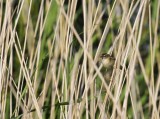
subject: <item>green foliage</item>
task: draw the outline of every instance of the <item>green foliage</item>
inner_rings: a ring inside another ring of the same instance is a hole
[[[101,112],[101,104],[103,104],[107,92],[102,81],[99,76],[94,79],[85,78],[85,73],[89,74],[90,69],[89,63],[93,63],[87,53],[87,65],[85,65],[84,60],[85,55],[83,49],[73,31],[73,28],[69,27],[70,34],[63,33],[69,36],[68,39],[65,35],[65,40],[60,42],[73,42],[68,44],[71,46],[61,46],[66,50],[55,52],[56,41],[60,40],[62,39],[57,38],[51,52],[50,46],[55,36],[58,37],[63,34],[60,28],[55,32],[55,27],[59,21],[58,20],[58,15],[61,15],[63,24],[67,26],[67,20],[62,11],[64,9],[67,15],[72,14],[73,6],[68,5],[70,1],[65,1],[64,4],[60,4],[56,0],[52,0],[50,8],[48,6],[49,0],[44,2],[42,6],[44,13],[40,13],[40,6],[42,1],[38,1],[34,0],[32,4],[31,15],[31,21],[33,25],[33,32],[34,32],[37,24],[38,16],[42,14],[40,22],[38,25],[38,30],[34,37],[35,43],[33,54],[36,55],[37,45],[40,39],[41,44],[40,49],[40,57],[37,63],[37,59],[34,55],[32,61],[36,63],[33,63],[32,74],[28,74],[32,86],[38,82],[36,89],[32,89],[35,91],[35,97],[46,90],[46,96],[44,100],[44,105],[40,109],[44,119],[50,118],[52,108],[54,107],[54,118],[58,118],[63,115],[66,119],[69,106],[78,108],[84,104],[88,103],[88,110],[85,106],[80,110],[82,114],[80,118],[85,119],[88,111],[88,114],[90,114],[92,101],[94,102],[96,109],[94,117],[99,119]],[[159,44],[159,29],[157,29],[155,34],[156,21],[158,9],[159,0],[154,0],[147,3],[147,5],[151,5],[151,25],[152,23],[151,33],[153,37],[150,43],[149,14],[149,6],[146,7],[146,12],[141,36],[140,40],[139,51],[145,70],[146,75],[149,80],[149,84],[145,81],[144,75],[140,66],[138,58],[133,72],[133,79],[123,77],[125,80],[124,85],[121,85],[122,90],[119,95],[118,105],[120,105],[120,109],[124,102],[128,84],[128,80],[134,80],[137,87],[134,87],[137,92],[135,92],[137,96],[137,102],[141,104],[143,109],[142,109],[145,118],[149,118],[151,112],[150,108],[146,106],[150,101],[150,97],[149,90],[151,81],[150,80],[153,68],[153,74],[158,77],[159,72],[155,70],[155,65],[159,66],[157,59],[159,52],[158,45],[153,48],[155,57],[151,57],[151,49],[150,44],[155,42],[156,33],[158,37],[156,43]],[[9,114],[12,113],[11,118],[19,119],[24,115],[19,105],[16,107],[17,100],[22,102],[25,106],[24,107],[28,114],[36,115],[36,110],[34,106],[28,107],[27,103],[29,95],[29,88],[26,83],[26,78],[23,73],[30,73],[29,70],[32,64],[29,60],[31,57],[27,48],[25,50],[24,58],[26,61],[26,70],[21,64],[14,46],[13,47],[13,57],[8,52],[7,57],[7,64],[6,66],[9,70],[13,65],[13,75],[12,79],[7,70],[4,74],[6,78],[4,82],[2,79],[2,85],[6,82],[8,82],[2,89],[1,95],[6,96],[5,112],[6,118],[10,118]],[[133,46],[133,41],[128,50],[126,46],[127,43],[132,31],[126,31],[130,26],[127,24],[127,29],[120,28],[122,18],[127,16],[128,11],[127,8],[130,7],[131,1],[127,4],[129,5],[125,10],[123,7],[128,5],[120,5],[119,6],[123,13],[126,9],[126,14],[122,13],[119,20],[115,17],[117,12],[113,8],[111,22],[108,22],[110,7],[114,6],[114,1],[107,2],[103,0],[97,12],[96,20],[101,16],[101,9],[107,10],[104,13],[100,23],[96,25],[96,29],[92,35],[90,40],[92,44],[88,44],[86,50],[92,58],[97,53],[97,49],[99,45],[102,34],[107,23],[109,28],[100,52],[108,52],[115,41],[117,37],[117,43],[113,49],[114,55],[118,52],[116,51],[119,47],[119,41],[122,40],[122,44],[125,50],[120,53],[118,58],[122,56],[129,50],[128,58],[126,62],[128,63],[130,59],[130,51],[136,52]],[[81,39],[84,44],[84,34],[90,34],[91,29],[87,29],[87,33],[84,33],[84,7],[82,1],[78,1],[76,8],[74,19],[68,21],[73,21],[73,26]],[[18,49],[21,55],[23,49],[26,32],[26,20],[21,13],[20,15],[17,26],[15,31],[18,36],[21,48],[18,45]],[[126,116],[129,118],[134,118],[134,111],[132,101],[130,95],[128,98]],[[108,97],[104,106],[106,115],[112,115],[114,102]],[[53,72],[51,63],[49,66],[50,71],[47,72],[47,67],[54,53],[59,55],[57,59],[53,57],[56,61],[55,66],[55,72]],[[7,53],[6,51],[11,49],[10,46],[12,38],[9,42],[4,42],[5,49],[3,52]],[[137,43],[137,37],[135,32],[140,32],[139,29],[138,22],[136,28],[137,30],[132,33],[134,41]],[[133,30],[132,26],[134,25],[132,21],[137,17],[133,15],[127,22],[130,22],[131,26],[131,30]],[[6,33],[12,31],[12,27],[4,34],[0,36],[11,37],[12,35]],[[11,21],[15,26],[15,21],[17,17],[17,11],[16,11]],[[118,88],[120,87],[113,87],[111,91],[114,97]],[[2,18],[2,23],[4,23],[4,17],[7,12],[3,7]],[[116,59],[120,64],[124,62],[125,56],[120,59]],[[132,63],[131,63],[129,69],[126,65],[128,75],[131,76],[130,72]],[[95,84],[94,90],[91,89],[90,85],[90,79],[93,84]],[[86,90],[86,85],[88,85],[87,98],[83,95]],[[79,81],[81,72],[82,72],[80,88],[78,91]],[[69,101],[73,92],[73,100],[72,105]],[[89,10],[89,6],[90,1],[86,1],[87,10]],[[94,69],[93,74],[96,74],[95,66],[90,66]],[[69,55],[65,57],[68,48],[69,47]],[[16,10],[18,10],[18,3],[15,2]],[[126,36],[120,36],[124,30]],[[96,1],[93,8],[98,8]],[[44,87],[46,82],[49,82],[48,87]],[[78,68],[73,70],[76,63]],[[154,83],[158,80],[154,76]],[[16,36],[15,38],[15,43],[18,44]],[[75,78],[74,84],[72,84],[72,79]],[[17,111],[10,112],[11,108]],[[9,95],[13,89],[14,94]],[[137,14],[138,9],[132,14]],[[109,86],[109,81],[104,82]],[[9,84],[14,84],[12,89]],[[20,97],[15,98],[20,92]],[[8,4],[4,0],[3,5]],[[78,62],[74,61],[78,56]],[[37,76],[36,82],[34,82],[36,74]],[[97,10],[93,9],[94,15]],[[76,78],[71,76],[75,73]],[[86,28],[90,27],[88,22]],[[87,15],[91,12],[89,11],[85,14]],[[117,6],[122,3],[116,3]],[[11,25],[8,22],[6,26]],[[150,59],[154,58],[154,62]],[[20,88],[16,86],[20,84]],[[7,92],[3,91],[7,88]],[[44,29],[41,28],[44,24]],[[23,70],[19,68],[24,68],[24,72]],[[71,89],[73,86],[75,90]],[[93,20],[94,16],[92,16],[92,21]],[[50,104],[54,101],[53,105]],[[92,90],[95,94],[92,94]],[[154,63],[153,66],[150,64]],[[155,90],[155,87],[151,87],[154,89]],[[102,73],[102,68],[100,72]],[[54,84],[54,89],[52,89]],[[86,66],[86,73],[85,69]]]
[[[48,52],[47,43],[48,39],[52,39],[54,34],[52,33],[54,33],[53,28],[54,30],[54,27],[57,17],[58,6],[55,0],[52,0],[52,2],[47,16],[47,11],[46,13],[47,17],[46,15],[46,21],[44,27],[43,35],[42,37],[41,48],[40,57],[40,61],[39,66],[41,67],[43,62],[42,61],[42,60]]]

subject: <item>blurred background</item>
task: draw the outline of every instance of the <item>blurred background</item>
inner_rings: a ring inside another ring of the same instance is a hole
[[[37,119],[59,118],[100,119],[105,119],[109,118],[118,119],[132,118],[139,119],[158,119],[160,115],[160,63],[160,27],[159,29],[160,21],[159,13],[160,9],[160,0],[68,0],[1,0],[0,3],[0,118],[4,119],[12,118]],[[115,59],[114,67],[109,81],[106,82],[105,75],[98,64],[101,53],[107,53],[113,56]],[[117,68],[121,66],[123,68]]]

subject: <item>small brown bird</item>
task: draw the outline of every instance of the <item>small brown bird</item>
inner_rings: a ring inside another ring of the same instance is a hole
[[[104,53],[100,55],[100,61],[103,65],[103,67],[108,68],[113,67],[115,62],[115,58],[112,56],[106,53]]]
[[[101,72],[106,80],[107,83],[110,83],[110,81],[112,74],[114,66],[115,60],[116,59],[112,56],[106,53],[104,53],[100,55],[99,59],[99,63],[103,64],[102,65]]]
[[[99,62],[103,65],[101,69],[101,71],[104,76],[106,80],[110,79],[112,75],[113,69],[117,67],[113,66],[115,65],[115,61],[116,59],[112,56],[110,54],[104,53],[100,55],[100,57]],[[121,64],[120,67],[118,69],[122,70],[123,68]]]

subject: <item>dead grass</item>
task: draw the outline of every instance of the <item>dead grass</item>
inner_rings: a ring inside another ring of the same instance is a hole
[[[108,119],[106,118],[118,119],[133,118],[138,119],[145,118],[158,119],[160,115],[159,91],[160,87],[160,50],[159,46],[160,42],[159,25],[159,11],[160,1],[135,0],[121,1],[123,0],[108,1],[88,1],[84,0],[80,2],[76,0],[63,1],[47,0],[37,1],[27,0],[29,1],[22,0],[18,2],[14,0],[2,1],[0,3],[0,91],[0,118],[22,118],[26,119],[45,118],[49,118],[88,119]],[[111,82],[107,83],[97,63],[100,55],[103,52],[113,54],[116,59],[115,63],[115,67],[110,78]],[[122,64],[122,69],[119,68]]]

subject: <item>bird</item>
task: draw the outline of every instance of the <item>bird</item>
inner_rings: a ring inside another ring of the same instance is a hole
[[[104,53],[100,55],[100,60],[99,60],[103,65],[103,67],[108,68],[113,67],[115,62],[115,58],[109,54],[105,53]]]
[[[114,66],[115,60],[117,59],[113,58],[115,57],[111,55],[106,53],[104,53],[100,55],[99,58],[99,63],[103,64],[102,65],[101,72],[103,75],[106,81],[109,83],[111,78]]]
[[[101,72],[106,80],[110,80],[112,75],[113,70],[114,68],[122,70],[123,68],[122,64],[121,66],[120,64],[119,69],[116,65],[115,67],[115,60],[116,60],[114,56],[106,53],[102,53],[100,56],[99,62],[102,64],[101,71]],[[126,69],[124,66],[124,70],[126,73]]]

